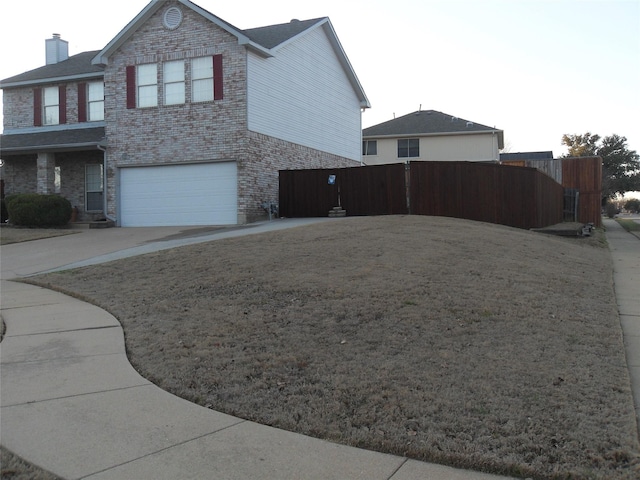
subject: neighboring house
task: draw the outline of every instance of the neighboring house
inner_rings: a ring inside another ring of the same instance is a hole
[[[361,111],[371,106],[327,17],[245,30],[237,28],[187,0],[151,1],[103,50],[68,56],[68,44],[57,35],[46,41],[48,65],[1,81],[4,92],[4,134],[0,139],[6,194],[22,192],[59,193],[78,207],[80,220],[110,218],[121,226],[237,224],[253,221],[266,215],[263,204],[278,199],[278,169],[353,167],[361,161]]]
[[[433,110],[420,110],[383,123],[363,129],[363,138],[362,160],[365,165],[385,164],[412,161],[466,161],[499,162],[499,150],[504,147],[504,131],[469,121]]]

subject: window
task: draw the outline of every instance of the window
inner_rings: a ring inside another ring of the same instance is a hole
[[[58,194],[61,193],[61,167],[59,166],[55,166],[54,169],[54,193]]]
[[[103,170],[101,164],[89,164],[85,166],[85,188],[86,194],[85,207],[86,211],[103,211]]]
[[[209,56],[192,59],[191,63],[192,97],[192,102],[201,102],[214,100],[214,78],[213,57]]]
[[[142,108],[147,107],[153,107],[158,105],[157,64],[145,64],[137,66],[137,106]]]
[[[104,86],[103,82],[93,82],[87,84],[87,105],[88,121],[99,121],[104,120]]]
[[[377,155],[377,141],[375,140],[364,140],[363,143],[363,155]]]
[[[60,116],[59,118],[60,108],[59,87],[55,86],[56,87],[47,87],[43,89],[43,109],[44,125],[56,125],[60,123]]]
[[[163,73],[164,79],[164,104],[167,105],[181,104],[185,103],[185,82],[184,61],[172,61],[164,63]]]
[[[400,139],[397,141],[398,149],[398,158],[416,157],[420,157],[419,146],[419,139]]]

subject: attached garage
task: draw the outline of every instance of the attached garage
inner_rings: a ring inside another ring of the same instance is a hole
[[[135,167],[120,168],[120,227],[161,226],[220,225],[233,225],[237,223],[237,167],[235,162]]]

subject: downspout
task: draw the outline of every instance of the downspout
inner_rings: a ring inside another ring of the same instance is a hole
[[[102,163],[103,169],[103,212],[106,219],[111,221],[116,222],[116,219],[108,215],[107,204],[107,170],[106,166],[107,156],[107,152],[106,148],[99,144],[96,145],[98,149],[103,152],[103,165]]]

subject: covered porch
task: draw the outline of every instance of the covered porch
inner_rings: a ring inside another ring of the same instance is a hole
[[[0,156],[3,160],[0,175],[4,185],[4,195],[21,193],[56,194],[68,199],[77,210],[77,221],[92,221],[105,219],[106,206],[105,185],[105,168],[106,160],[104,127],[13,134],[0,135]]]

